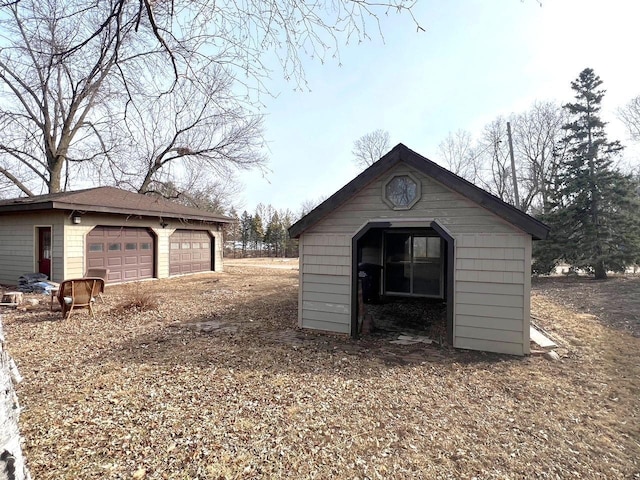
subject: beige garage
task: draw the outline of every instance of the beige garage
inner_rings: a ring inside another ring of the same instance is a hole
[[[106,267],[110,270],[108,281],[112,283],[153,278],[165,278],[173,275],[206,271],[223,271],[223,226],[233,220],[223,215],[182,205],[154,196],[139,194],[112,187],[100,187],[83,190],[4,200],[0,200],[0,284],[15,285],[18,278],[25,273],[42,272],[55,282],[80,277],[91,267]]]

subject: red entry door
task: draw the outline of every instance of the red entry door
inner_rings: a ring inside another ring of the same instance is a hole
[[[38,272],[47,275],[50,279],[51,269],[51,227],[39,227],[38,230]]]

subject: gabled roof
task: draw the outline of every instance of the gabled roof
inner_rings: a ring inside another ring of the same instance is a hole
[[[185,206],[154,196],[139,194],[113,187],[98,187],[89,189],[4,200],[0,200],[0,214],[14,212],[53,210],[105,213],[146,216],[228,223],[234,220],[230,218],[195,208]]]
[[[372,181],[399,163],[403,162],[488,210],[527,233],[531,234],[534,239],[545,239],[550,229],[548,226],[500,199],[415,152],[402,144],[398,144],[393,149],[301,219],[289,228],[289,233],[292,238],[297,238],[305,231],[353,196]]]

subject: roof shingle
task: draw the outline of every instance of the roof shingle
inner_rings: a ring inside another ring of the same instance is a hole
[[[207,211],[181,205],[156,196],[145,195],[132,192],[113,187],[98,187],[88,189],[4,200],[0,200],[0,214],[11,212],[45,210],[73,210],[83,212],[93,212],[148,216],[194,220],[211,221],[227,223],[234,219]]]

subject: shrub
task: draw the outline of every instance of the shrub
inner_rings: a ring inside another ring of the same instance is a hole
[[[140,312],[157,310],[159,305],[157,297],[146,289],[140,287],[140,283],[135,283],[133,288],[129,290],[122,301],[117,305],[116,310],[123,312],[128,311],[135,311]]]

